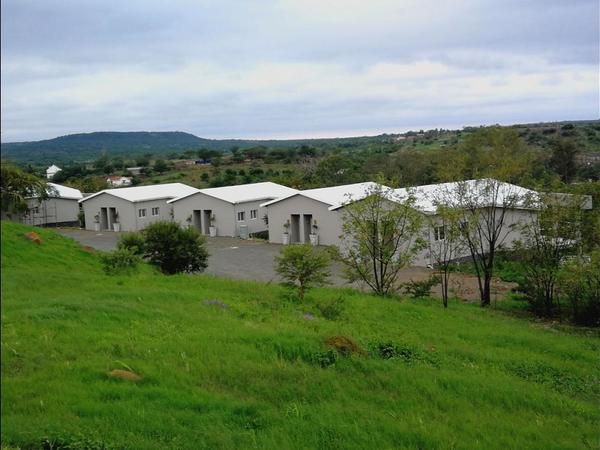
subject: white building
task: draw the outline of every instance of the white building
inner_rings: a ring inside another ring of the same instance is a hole
[[[23,223],[36,226],[75,226],[79,224],[79,206],[78,201],[83,198],[82,193],[77,189],[52,183],[48,183],[47,198],[42,200],[39,196],[33,196],[27,199],[28,208],[26,212],[18,217],[18,220]]]
[[[109,176],[106,180],[108,186],[115,187],[124,187],[131,186],[132,182],[132,181],[131,177],[119,176]]]
[[[436,215],[438,204],[460,208],[482,209],[491,207],[500,208],[508,207],[504,212],[504,227],[501,232],[506,247],[510,247],[521,235],[516,225],[530,221],[536,210],[535,206],[536,192],[516,185],[487,180],[470,180],[465,182],[430,185],[406,189],[388,190],[383,186],[384,192],[389,192],[390,201],[406,201],[411,195],[414,199],[413,206],[427,217],[423,230],[423,237],[434,244],[436,240],[444,239],[444,231],[436,228]],[[300,243],[317,242],[322,245],[341,245],[343,229],[344,209],[349,203],[362,200],[377,184],[370,182],[301,191],[283,198],[264,203],[260,206],[266,207],[270,230],[269,240],[273,243]],[[424,266],[432,263],[429,250],[425,249],[416,256],[413,263]],[[496,186],[496,192],[490,192],[489,185]],[[468,256],[467,250],[457,257]]]
[[[139,231],[151,223],[162,220],[172,220],[171,206],[166,201],[199,191],[198,189],[179,183],[143,186],[104,190],[79,200],[85,215],[86,229],[100,231]]]
[[[60,172],[62,169],[54,164],[52,165],[46,169],[46,175],[47,179],[52,179],[56,173]]]
[[[167,202],[173,207],[173,219],[181,224],[196,227],[202,234],[214,236],[248,237],[255,233],[267,231],[269,227],[267,222],[266,209],[260,205],[266,201],[285,197],[298,192],[297,190],[271,182],[262,182],[243,185],[221,187],[196,190]]]

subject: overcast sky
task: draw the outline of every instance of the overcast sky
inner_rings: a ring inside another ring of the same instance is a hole
[[[218,0],[122,1],[100,0],[1,0],[1,127],[3,142],[49,138],[66,134],[95,131],[180,130],[211,138],[282,138],[361,135],[440,127],[455,128],[471,125],[599,118],[599,0]]]

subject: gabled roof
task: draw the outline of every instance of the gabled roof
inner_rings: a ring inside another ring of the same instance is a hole
[[[46,169],[46,172],[51,172],[63,170],[61,168],[53,164],[54,165],[52,165]]]
[[[399,199],[406,199],[412,196],[415,202],[413,206],[426,213],[435,213],[438,205],[461,207],[475,207],[482,208],[494,205],[498,207],[509,205],[513,208],[527,209],[534,207],[539,198],[539,194],[535,191],[516,185],[491,179],[476,179],[463,181],[419,186],[408,188],[395,189],[395,193]]]
[[[130,187],[124,188],[106,189],[84,198],[79,202],[81,203],[104,193],[132,202],[137,202],[161,199],[170,199],[191,194],[200,191],[190,186],[180,183],[170,183],[155,185]]]
[[[53,183],[47,183],[49,187],[54,188],[48,190],[48,195],[55,198],[74,199],[78,200],[84,198],[80,190],[73,188]]]
[[[201,193],[219,199],[232,204],[237,204],[252,201],[267,200],[280,198],[298,193],[300,191],[272,182],[261,182],[241,185],[201,189],[170,200],[168,203],[174,203],[182,199],[198,193]]]
[[[261,206],[268,206],[284,200],[293,196],[297,195],[312,199],[320,202],[329,205],[329,210],[336,210],[352,202],[363,199],[379,185],[374,182],[364,182],[353,184],[343,185],[323,188],[311,189],[297,192],[294,194],[262,204]],[[392,190],[385,186],[381,185],[384,190]]]

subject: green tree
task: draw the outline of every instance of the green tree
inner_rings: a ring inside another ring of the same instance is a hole
[[[175,222],[161,221],[151,224],[142,231],[144,239],[144,254],[152,264],[156,265],[163,273],[172,274],[183,272],[190,273],[203,271],[207,266],[208,253],[205,243],[205,238],[195,229],[191,227],[183,228]]]
[[[560,176],[562,181],[568,183],[574,178],[577,172],[577,166],[575,158],[578,152],[578,150],[573,141],[568,139],[557,139],[552,142],[551,146],[552,150],[552,154],[548,162],[550,168],[556,172]]]
[[[48,197],[52,192],[52,188],[50,188],[46,181],[31,174],[25,172],[19,168],[3,160],[1,166],[0,191],[0,201],[2,211],[10,217],[14,214],[19,214],[25,212],[28,206],[27,202],[27,198],[35,197],[41,200]]]
[[[343,218],[343,232],[339,257],[346,267],[346,275],[350,282],[360,280],[369,286],[377,295],[385,296],[397,289],[397,281],[400,270],[404,268],[424,245],[421,234],[422,215],[414,207],[414,198],[410,197],[401,201],[394,198],[393,190],[378,184],[366,190],[363,198],[356,201],[350,197],[348,205],[344,207]]]
[[[161,174],[165,172],[169,169],[169,167],[165,161],[161,159],[159,159],[155,161],[153,168],[157,173]]]
[[[281,251],[280,255],[275,258],[276,265],[275,270],[288,285],[296,287],[300,300],[304,299],[305,293],[310,287],[321,285],[325,283],[329,276],[329,267],[330,261],[328,256],[324,251],[320,251],[308,244],[284,246]]]

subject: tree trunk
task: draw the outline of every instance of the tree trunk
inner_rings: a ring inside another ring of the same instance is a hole
[[[492,277],[490,273],[485,273],[484,276],[483,285],[483,289],[481,293],[481,305],[482,307],[486,307],[490,305],[491,303],[491,285]]]

